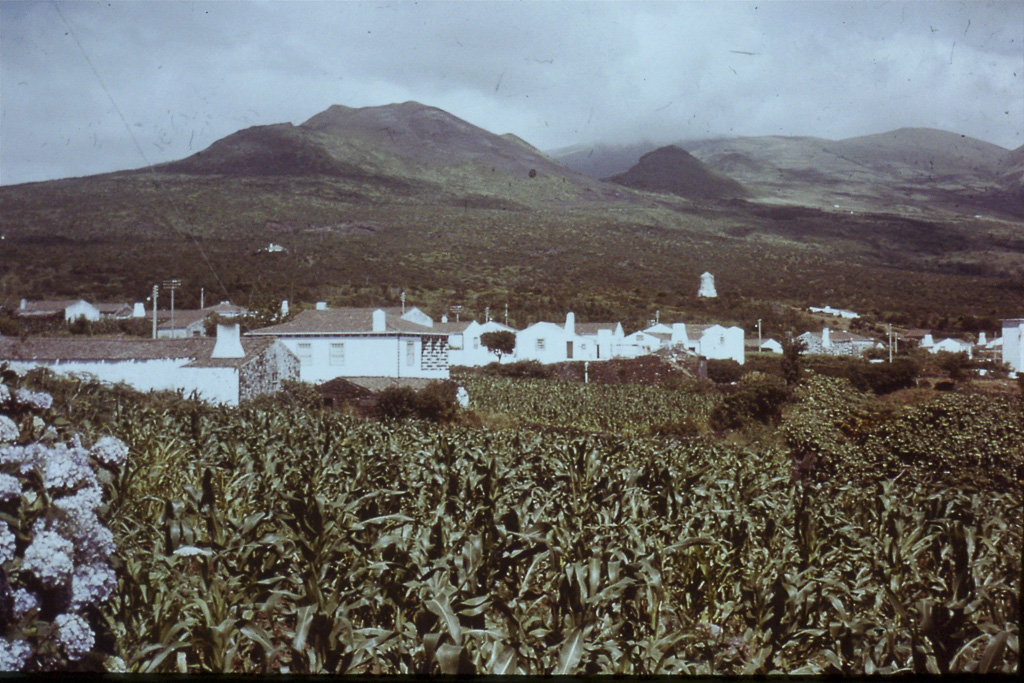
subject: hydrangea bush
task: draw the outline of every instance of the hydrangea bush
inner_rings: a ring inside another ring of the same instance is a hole
[[[102,671],[113,653],[113,641],[99,611],[117,587],[117,577],[109,561],[115,549],[113,536],[98,515],[105,498],[103,483],[113,481],[126,460],[128,449],[119,439],[103,436],[89,449],[74,435],[69,442],[59,442],[57,432],[44,421],[54,402],[49,394],[17,386],[18,377],[8,369],[2,369],[0,385],[0,671]]]

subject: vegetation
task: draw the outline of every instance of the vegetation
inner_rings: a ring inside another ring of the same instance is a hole
[[[488,332],[481,335],[480,341],[489,351],[497,355],[499,363],[503,355],[509,355],[515,352],[516,338],[515,333],[507,330],[499,330],[501,331]]]
[[[1009,672],[1018,668],[1022,530],[1018,522],[1024,491],[1024,408],[1021,400],[964,394],[931,394],[906,402],[857,390],[848,380],[810,372],[792,388],[778,375],[749,371],[729,393],[696,382],[675,388],[465,374],[471,409],[450,421],[365,419],[322,408],[299,387],[237,408],[215,407],[168,393],[148,395],[35,372],[17,382],[52,395],[53,405],[37,412],[62,439],[77,431],[87,443],[109,433],[130,449],[117,490],[105,489],[102,517],[114,534],[117,586],[100,610],[114,652],[129,672],[338,673],[817,674]],[[718,411],[728,404],[738,429],[758,438],[746,441],[715,433]],[[32,419],[19,423],[19,440],[31,437]]]

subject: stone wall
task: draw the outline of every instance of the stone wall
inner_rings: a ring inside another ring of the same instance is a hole
[[[281,343],[275,342],[240,369],[239,382],[239,401],[249,400],[265,393],[273,393],[282,389],[282,382],[286,380],[298,381],[300,374],[300,365],[297,357]]]

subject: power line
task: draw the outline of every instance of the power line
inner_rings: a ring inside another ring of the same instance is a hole
[[[88,66],[93,73],[128,133],[151,175],[154,182],[159,190],[164,189],[138,140],[120,109],[91,60],[73,28],[55,1],[51,0],[52,5],[60,18],[67,28],[69,33],[79,48]],[[230,297],[228,291],[213,266],[201,244],[190,231],[182,232],[172,222],[170,224],[171,229],[190,238],[223,291],[226,297]],[[179,221],[184,224],[184,219],[180,211],[168,193],[167,197],[172,210]]]

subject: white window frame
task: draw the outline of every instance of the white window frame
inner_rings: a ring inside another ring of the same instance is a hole
[[[312,343],[308,342],[299,342],[296,347],[296,353],[301,365],[308,365],[312,364],[313,351],[312,350]]]
[[[330,342],[329,359],[329,364],[332,366],[345,366],[345,342]]]
[[[406,341],[406,367],[415,367],[415,359],[416,355],[415,350],[415,341]]]

